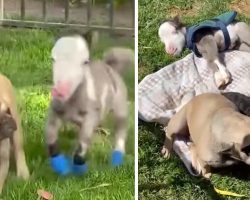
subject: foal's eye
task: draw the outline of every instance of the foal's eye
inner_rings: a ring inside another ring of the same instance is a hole
[[[172,34],[176,34],[177,32],[176,28],[175,30],[172,31]]]
[[[84,61],[83,64],[84,65],[90,64],[89,63],[88,59],[87,61]]]
[[[55,62],[55,59],[53,58],[50,59],[52,60],[50,61]]]

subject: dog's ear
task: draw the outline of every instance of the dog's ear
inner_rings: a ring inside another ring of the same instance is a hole
[[[180,19],[179,15],[175,15],[173,18],[173,23],[174,21],[177,25],[178,24],[180,23]]]
[[[236,156],[239,148],[239,144],[233,143],[230,147],[220,152],[221,154],[230,156],[234,155],[232,156]]]
[[[226,156],[232,156],[230,155],[234,154],[234,152],[232,148],[232,147],[229,148],[224,150],[219,153]]]
[[[6,113],[10,115],[11,115],[11,111],[9,107],[8,108]]]
[[[11,113],[10,109],[6,103],[2,101],[1,103],[0,101],[0,112],[2,113],[6,113],[10,115],[11,115]]]
[[[233,143],[232,146],[221,152],[220,152],[222,155],[229,156],[229,157],[234,159],[237,160],[242,160],[241,156],[242,157],[240,154],[241,154],[241,145],[237,143]]]
[[[242,146],[245,147],[249,147],[250,145],[250,135],[246,135],[243,139],[243,141]]]

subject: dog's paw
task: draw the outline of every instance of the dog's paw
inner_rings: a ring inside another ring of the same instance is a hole
[[[164,146],[163,147],[161,151],[161,155],[162,154],[164,158],[169,159],[170,157],[170,153],[168,149]]]
[[[26,164],[22,164],[24,165],[18,167],[17,172],[17,176],[25,180],[28,180],[30,176],[29,170]]]
[[[203,177],[206,179],[210,179],[212,174],[210,173],[206,173],[202,175],[204,176]]]

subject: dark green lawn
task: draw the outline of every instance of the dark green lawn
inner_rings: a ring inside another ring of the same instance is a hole
[[[250,199],[250,169],[243,166],[216,172],[212,177],[211,182],[208,182],[200,178],[193,177],[189,174],[180,160],[177,156],[173,156],[168,160],[164,159],[160,153],[164,139],[164,135],[159,126],[153,124],[139,122],[139,147],[138,151],[139,163],[139,199],[157,200],[168,199],[184,200],[189,199],[236,199],[238,198],[221,196],[214,192],[213,187],[215,186],[220,189],[247,195],[246,199]],[[185,23],[189,25],[195,24],[199,21],[210,18],[222,13],[224,11],[228,11],[230,0],[212,0],[208,1],[196,0],[174,0],[170,1],[150,0],[140,0],[139,3],[139,68],[139,82],[148,74],[152,73],[169,64],[183,57],[189,53],[187,49],[180,57],[174,58],[166,55],[164,49],[163,45],[158,38],[158,29],[159,25],[164,19],[168,18],[174,13],[178,13]],[[238,16],[238,18],[250,23],[250,20],[243,16]]]
[[[17,91],[19,107],[21,111],[25,142],[25,149],[28,163],[31,173],[31,179],[27,182],[16,179],[14,166],[11,170],[2,195],[0,199],[9,200],[31,200],[38,199],[37,190],[41,188],[52,192],[55,200],[67,200],[90,199],[97,200],[101,199],[112,200],[134,199],[134,69],[132,69],[124,76],[129,89],[130,113],[129,122],[129,136],[125,163],[120,169],[112,169],[109,164],[111,152],[111,142],[112,136],[106,136],[99,134],[94,138],[94,142],[89,152],[89,165],[90,171],[85,175],[81,177],[72,177],[60,178],[52,172],[49,165],[44,142],[44,132],[45,118],[49,101],[49,90],[52,78],[51,73],[51,66],[50,51],[54,40],[55,32],[38,30],[10,29],[1,29],[0,46],[0,71],[9,77]],[[132,39],[124,38],[118,38],[111,39],[107,36],[103,36],[93,52],[94,58],[99,58],[107,47],[117,45],[121,45],[134,48]],[[66,127],[61,135],[61,143],[66,152],[71,153],[74,148],[74,134],[71,128]],[[112,119],[108,118],[104,123],[111,133]],[[107,187],[92,188],[106,183]]]

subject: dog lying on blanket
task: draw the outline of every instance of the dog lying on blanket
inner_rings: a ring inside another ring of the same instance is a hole
[[[7,175],[8,175],[10,158],[11,145],[13,145],[14,152],[15,156],[17,173],[17,176],[22,178],[26,180],[29,178],[29,171],[26,162],[25,154],[23,149],[23,145],[22,132],[21,125],[17,109],[13,88],[11,82],[4,76],[0,74],[0,192],[1,194]]]
[[[53,79],[52,98],[49,109],[46,130],[46,140],[53,170],[61,175],[65,175],[73,171],[73,173],[83,174],[87,170],[86,159],[86,154],[95,131],[108,112],[113,111],[115,122],[115,133],[114,150],[112,156],[112,165],[116,166],[121,164],[123,155],[125,151],[125,146],[127,135],[127,116],[128,112],[127,103],[127,89],[122,77],[122,71],[133,64],[134,54],[131,49],[121,48],[112,48],[104,53],[103,60],[95,61],[90,60],[89,44],[86,38],[90,38],[89,37],[71,33],[71,35],[61,37],[56,42],[52,50],[53,66]],[[77,147],[74,153],[72,165],[60,151],[58,144],[58,136],[60,127],[66,122],[70,122],[74,124],[78,127],[78,134]]]
[[[179,135],[190,137],[191,142],[190,146],[190,150],[192,158],[192,165],[195,170],[205,178],[210,178],[211,174],[210,167],[221,167],[233,165],[241,161],[249,165],[250,165],[250,118],[247,116],[240,113],[236,105],[221,94],[207,93],[196,96],[177,113],[173,117],[170,121],[167,128],[165,142],[164,144],[165,156],[169,157],[175,137]]]

